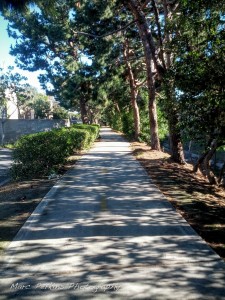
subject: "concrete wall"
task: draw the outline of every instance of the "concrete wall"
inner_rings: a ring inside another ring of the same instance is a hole
[[[67,120],[41,120],[37,119],[31,120],[17,120],[7,119],[9,120],[4,120],[4,124],[0,119],[0,144],[4,144],[16,141],[19,137],[25,134],[37,133],[38,132],[48,131],[54,128],[58,128],[66,126],[70,126]]]

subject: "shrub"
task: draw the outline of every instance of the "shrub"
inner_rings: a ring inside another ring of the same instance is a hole
[[[75,125],[74,127],[68,128],[55,129],[51,131],[22,136],[16,143],[16,148],[13,152],[13,159],[14,161],[11,170],[11,176],[15,179],[21,179],[38,177],[48,175],[52,170],[57,171],[62,164],[66,161],[67,157],[75,151],[86,149],[92,144],[98,135],[99,131],[99,127],[87,125]]]

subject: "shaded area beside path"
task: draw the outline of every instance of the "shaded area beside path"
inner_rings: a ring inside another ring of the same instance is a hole
[[[0,187],[3,182],[5,182],[9,177],[8,172],[10,167],[12,163],[12,150],[4,148],[0,148]]]
[[[81,159],[72,170],[68,172],[46,196],[26,223],[8,249],[6,257],[7,264],[1,274],[0,287],[1,299],[81,299],[225,299],[225,264],[175,211],[160,192],[150,181],[144,170],[132,156],[129,147],[129,143],[125,142],[121,136],[113,132],[108,128],[102,128],[101,133],[102,140],[96,143],[92,150]]]

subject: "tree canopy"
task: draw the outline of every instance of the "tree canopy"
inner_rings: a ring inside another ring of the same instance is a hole
[[[179,163],[185,163],[182,142],[188,140],[204,141],[206,148],[197,165],[204,164],[207,176],[212,183],[217,180],[210,172],[209,161],[217,148],[225,144],[224,56],[225,38],[224,30],[225,16],[224,12],[225,4],[220,1],[154,0],[114,0],[110,1],[66,0],[49,1],[49,6],[44,0],[22,1],[23,5],[18,7],[17,1],[3,1],[0,8],[9,22],[8,32],[10,36],[16,39],[16,44],[11,51],[20,67],[29,71],[44,70],[45,74],[40,76],[40,80],[47,93],[54,95],[66,109],[70,107],[80,112],[84,123],[102,121],[107,122],[116,128],[132,135],[137,139],[145,139],[156,150],[161,150],[160,137],[167,127],[170,140],[172,158]],[[48,90],[48,82],[54,89]]]

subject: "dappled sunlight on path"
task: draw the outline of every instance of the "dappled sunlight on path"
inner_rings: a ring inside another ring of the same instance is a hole
[[[69,171],[58,183],[45,198],[11,244],[7,252],[4,274],[0,282],[2,299],[81,299],[225,299],[225,265],[221,260],[174,210],[164,197],[150,181],[145,172],[131,154],[128,143],[124,141],[122,137],[107,128],[102,128],[101,133],[102,140],[96,143],[94,148],[77,163],[74,169]]]

